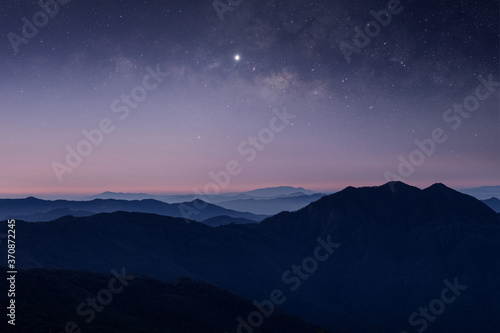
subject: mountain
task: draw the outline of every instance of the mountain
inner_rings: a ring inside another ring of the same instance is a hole
[[[273,215],[283,211],[295,211],[319,199],[324,196],[324,194],[318,193],[310,195],[301,195],[294,193],[289,196],[266,199],[249,199],[229,200],[218,203],[218,205],[224,208],[242,211],[246,211],[258,214]]]
[[[162,198],[167,196],[157,195],[153,195],[145,193],[131,193],[115,192],[107,191],[102,193],[82,198],[82,200],[106,199],[125,200],[135,200],[154,199],[159,201],[163,201]],[[194,200],[194,197],[189,199],[184,201]]]
[[[480,200],[496,212],[499,213],[500,213],[500,199],[496,198],[497,197],[492,197],[492,198],[484,200]]]
[[[18,272],[16,283],[16,299],[18,318],[16,322],[17,331],[33,333],[63,332],[69,323],[73,322],[77,329],[68,331],[109,333],[138,332],[182,332],[186,333],[213,332],[236,332],[238,325],[237,318],[243,314],[250,313],[256,309],[252,303],[228,292],[205,283],[183,278],[171,283],[166,283],[161,281],[135,275],[124,268],[126,278],[123,283],[112,274],[105,275],[86,272],[59,270],[37,269]],[[285,315],[278,309],[259,327],[260,332],[287,332],[315,333],[321,328],[308,324],[299,319]],[[96,311],[88,300],[97,296]],[[2,290],[8,290],[7,279],[2,279]],[[114,271],[119,275],[123,273],[120,266]],[[41,280],[46,288],[39,288]],[[106,292],[112,297],[106,299]],[[6,294],[2,293],[2,298],[6,299]],[[117,293],[110,292],[111,288]],[[101,304],[99,299],[105,300]]]
[[[106,199],[125,200],[141,200],[152,199],[169,203],[180,203],[195,200],[206,200],[206,201],[224,208],[244,212],[248,212],[259,215],[271,215],[276,214],[282,211],[295,211],[326,195],[301,188],[282,186],[255,190],[239,193],[231,193],[211,195],[204,197],[197,195],[152,195],[141,193],[123,193],[105,192],[101,194],[85,198],[84,200]]]
[[[283,212],[255,224],[231,224],[213,228],[194,221],[188,224],[182,219],[151,214],[119,212],[82,217],[66,217],[47,223],[16,222],[17,266],[25,269],[37,267],[82,270],[105,273],[119,267],[168,282],[184,277],[203,281],[253,301],[261,302],[270,299],[274,290],[282,291],[287,300],[280,306],[285,312],[340,332],[394,332],[424,330],[428,332],[496,332],[500,330],[500,291],[497,287],[500,280],[500,216],[479,200],[451,189],[442,184],[436,184],[423,190],[398,182],[375,187],[349,188],[322,198],[295,212]],[[422,314],[424,307],[433,309],[432,314]],[[0,260],[7,260],[5,253]]]
[[[297,188],[289,186],[281,186],[277,187],[272,187],[260,189],[251,190],[243,193],[250,196],[261,197],[273,197],[293,195],[311,195],[315,193],[314,191],[307,190],[301,187]]]
[[[258,222],[268,216],[264,215],[256,215],[251,213],[234,211],[198,200],[177,204],[169,204],[159,201],[151,199],[126,201],[128,200],[100,199],[95,199],[90,201],[44,200],[31,197],[24,199],[0,199],[0,217],[3,219],[13,218],[22,219],[32,222],[45,221],[47,217],[58,218],[67,215],[89,215],[98,213],[119,211],[151,213],[175,217],[189,217],[197,221],[201,221],[212,217],[225,215],[235,218],[242,218]]]
[[[475,197],[478,199],[482,200],[494,197],[500,198],[500,186],[485,186],[481,187],[471,188],[459,189],[458,191]]]
[[[107,192],[83,198],[82,200],[107,199],[124,200],[136,200],[153,199],[169,203],[180,203],[197,199],[203,200],[215,204],[229,200],[248,199],[255,199],[264,198],[268,199],[291,196],[310,195],[316,194],[314,191],[307,190],[301,187],[297,188],[288,186],[280,186],[254,190],[238,193],[223,193],[215,195],[210,195],[184,194],[160,195],[155,195],[143,193],[135,193]]]
[[[168,203],[181,203],[195,200],[196,199],[202,199],[201,196],[194,194],[165,195],[156,195],[144,193],[131,193],[113,192],[107,191],[102,193],[82,198],[85,201],[99,199],[104,199],[127,200],[141,200],[152,199]]]

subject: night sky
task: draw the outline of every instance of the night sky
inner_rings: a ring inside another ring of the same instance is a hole
[[[74,1],[47,7],[47,15],[36,1],[5,1],[0,8],[0,109],[1,123],[0,196],[7,197],[34,195],[66,196],[92,194],[108,191],[161,193],[191,193],[214,180],[210,175],[231,168],[230,182],[217,190],[227,192],[282,185],[299,186],[318,191],[333,191],[348,186],[373,186],[397,179],[422,188],[438,181],[455,188],[500,185],[499,1],[318,1],[234,1],[217,1],[218,13],[212,1]]]

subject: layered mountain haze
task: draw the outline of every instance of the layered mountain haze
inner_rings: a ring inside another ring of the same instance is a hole
[[[132,200],[153,199],[170,203],[177,203],[195,200],[198,199],[214,203],[238,199],[255,199],[262,198],[269,199],[288,196],[309,195],[316,194],[316,192],[305,189],[301,187],[281,186],[277,187],[271,187],[252,190],[251,191],[230,193],[212,194],[184,194],[158,195],[143,193],[127,193],[107,191],[99,194],[82,198],[82,200],[105,199]]]
[[[496,198],[497,197],[493,197],[485,200],[480,200],[492,209],[498,213],[500,213],[500,199]]]
[[[423,190],[397,182],[376,187],[348,188],[320,199],[295,212],[283,212],[255,224],[230,224],[214,228],[194,221],[186,225],[184,219],[142,213],[120,212],[99,214],[88,217],[65,217],[52,222],[38,223],[17,222],[18,244],[18,266],[25,269],[36,268],[67,269],[105,273],[116,267],[126,266],[129,271],[170,282],[182,277],[203,281],[253,301],[269,300],[274,289],[282,290],[287,301],[276,307],[285,312],[338,332],[397,331],[410,330],[409,317],[437,297],[450,282],[458,287],[455,303],[446,305],[446,312],[434,321],[428,321],[429,332],[493,332],[500,324],[497,314],[500,309],[500,292],[497,287],[500,275],[500,216],[481,201],[437,183]],[[424,327],[422,315],[418,314],[411,326]],[[239,325],[234,317],[234,329]]]
[[[218,203],[219,206],[230,209],[241,211],[249,211],[255,214],[260,214],[273,215],[283,211],[295,211],[305,206],[310,203],[315,201],[324,196],[324,194],[318,193],[310,195],[305,195],[296,193],[285,197],[273,197],[269,199],[256,198],[229,200]]]
[[[90,201],[44,200],[31,197],[24,199],[0,199],[0,216],[4,219],[15,218],[32,222],[37,222],[50,220],[67,215],[80,216],[88,216],[99,213],[120,211],[152,213],[162,215],[176,217],[185,217],[190,212],[189,216],[196,221],[200,221],[219,216],[229,216],[235,218],[242,218],[256,222],[264,219],[267,215],[258,215],[246,212],[240,212],[224,208],[204,202],[198,199],[192,201],[179,204],[169,204],[152,199],[136,200],[95,199]]]
[[[200,200],[212,203],[224,208],[256,214],[272,215],[284,211],[292,211],[297,210],[325,195],[299,187],[283,186],[258,189],[239,193],[228,193],[213,195],[199,195],[195,194],[181,195],[154,195],[143,193],[122,193],[106,192],[92,196],[83,198],[83,200],[105,199],[128,200],[137,200],[152,199],[172,204],[175,203],[182,203],[187,201]]]
[[[486,186],[471,188],[467,188],[459,189],[460,192],[476,197],[477,199],[484,200],[494,197],[500,198],[500,186],[496,185],[498,186]]]
[[[307,190],[301,187],[295,188],[297,187],[285,186],[281,186],[277,187],[272,187],[260,189],[257,189],[242,193],[250,196],[259,197],[265,197],[269,198],[276,197],[288,196],[299,195],[311,195],[316,193],[313,191]]]
[[[142,193],[123,193],[105,192],[101,194],[85,198],[81,201],[55,200],[44,200],[32,197],[21,199],[0,199],[0,218],[6,219],[13,218],[31,222],[45,222],[69,215],[81,217],[106,212],[122,211],[151,213],[175,217],[186,217],[200,222],[210,219],[209,225],[216,226],[228,221],[226,217],[232,218],[231,222],[241,223],[258,222],[268,216],[284,211],[292,211],[297,210],[325,195],[300,188],[283,186],[270,188],[260,189],[247,192],[204,196],[194,195],[153,195]],[[205,202],[201,198],[209,201]]]

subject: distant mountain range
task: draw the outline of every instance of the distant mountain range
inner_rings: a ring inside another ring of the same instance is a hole
[[[231,193],[203,196],[193,194],[181,195],[154,195],[143,193],[128,193],[106,192],[96,195],[84,198],[81,200],[106,199],[129,200],[136,200],[153,199],[169,203],[180,203],[197,199],[204,200],[221,207],[233,210],[263,215],[273,215],[283,211],[295,211],[317,200],[327,194],[311,191],[301,187],[282,186],[278,187],[272,187],[237,193]],[[491,202],[495,211],[500,212],[500,209],[495,205],[494,201],[486,201],[493,197],[500,198],[500,186],[485,186],[483,187],[461,189],[457,191],[476,197],[481,200],[491,207]]]
[[[257,189],[242,193],[250,196],[257,197],[261,197],[274,198],[282,196],[303,195],[311,195],[316,193],[316,192],[305,189],[301,187],[297,188],[288,186],[282,186],[278,187],[272,187],[260,189]]]
[[[197,199],[209,202],[228,209],[264,215],[273,215],[283,211],[293,211],[301,208],[325,195],[322,193],[318,193],[299,187],[281,186],[254,190],[246,192],[236,193],[227,193],[223,194],[202,196],[193,194],[185,195],[153,195],[142,193],[124,193],[106,192],[96,195],[84,198],[83,200],[105,199],[128,200],[137,200],[152,199],[169,203],[180,203]]]
[[[174,217],[187,217],[212,226],[217,226],[228,223],[253,223],[258,222],[267,217],[283,211],[295,211],[324,196],[324,194],[318,193],[301,188],[283,186],[261,189],[240,193],[213,195],[206,197],[218,205],[206,203],[195,195],[181,195],[163,196],[151,195],[143,193],[121,193],[105,192],[96,196],[88,197],[81,201],[57,200],[44,200],[31,197],[23,199],[0,199],[0,219],[14,218],[31,222],[45,222],[69,215],[80,217],[90,216],[99,213],[108,213],[119,211],[151,213]],[[187,211],[194,214],[182,214]],[[192,201],[182,201],[188,199]]]
[[[310,195],[318,193],[313,191],[307,190],[301,187],[279,186],[252,190],[247,192],[227,193],[212,195],[183,194],[163,195],[157,195],[142,193],[129,193],[113,192],[107,191],[99,194],[83,198],[81,200],[105,199],[134,200],[153,199],[170,203],[178,203],[200,199],[212,203],[216,203],[229,200],[241,199],[264,198],[269,199],[288,196]]]
[[[458,189],[459,192],[467,194],[475,197],[478,199],[483,200],[488,199],[493,197],[500,198],[500,186],[482,186],[484,187],[468,188],[462,189]]]
[[[170,204],[152,199],[134,200],[95,199],[90,201],[44,200],[31,197],[24,199],[0,199],[0,218],[4,220],[9,218],[13,218],[33,222],[49,221],[66,215],[81,216],[88,216],[100,213],[121,211],[151,213],[174,217],[184,217],[183,212],[187,210],[194,213],[190,215],[193,220],[200,221],[220,216],[227,216],[238,219],[240,218],[256,222],[260,221],[268,216],[264,215],[258,215],[246,212],[240,212],[224,208],[197,200],[180,204]]]
[[[294,211],[304,207],[324,196],[324,194],[318,193],[317,194],[307,195],[300,195],[267,199],[238,199],[219,202],[218,205],[225,208],[234,210],[251,212],[255,214],[260,214],[273,215],[283,211]]]
[[[269,300],[271,291],[278,289],[284,292],[287,301],[277,307],[283,311],[339,332],[413,332],[426,326],[426,332],[497,332],[500,328],[500,291],[497,286],[500,279],[500,215],[477,199],[437,184],[423,190],[397,182],[376,187],[348,188],[320,199],[295,212],[283,212],[257,223],[245,224],[230,224],[213,228],[198,222],[187,223],[182,219],[143,213],[120,212],[99,214],[88,217],[65,217],[48,223],[30,223],[16,221],[17,267],[27,269],[41,267],[105,273],[116,267],[126,267],[130,271],[172,283],[181,277],[203,281],[253,301]],[[451,303],[447,302],[443,314],[430,320],[418,314],[419,308],[432,306],[443,294],[447,282],[455,285],[455,297]],[[0,260],[7,262],[6,254],[2,253]],[[411,325],[408,319],[417,312]],[[78,210],[88,210],[78,205]]]

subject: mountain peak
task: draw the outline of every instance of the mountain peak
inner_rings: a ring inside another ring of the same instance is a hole
[[[285,195],[289,195],[293,193],[301,192],[308,195],[316,193],[316,192],[305,189],[301,187],[283,186],[279,186],[273,187],[262,188],[244,192],[244,194],[253,196],[262,197],[268,197]]]
[[[197,204],[209,204],[209,202],[204,201],[198,198],[195,199],[188,203]]]
[[[261,223],[281,231],[285,230],[296,239],[305,239],[313,236],[319,231],[324,234],[331,233],[342,225],[341,229],[346,227],[342,222],[358,223],[357,228],[366,229],[372,232],[386,228],[393,230],[409,230],[414,226],[435,226],[446,221],[462,221],[459,223],[489,223],[498,219],[492,210],[478,200],[474,198],[456,191],[442,184],[435,184],[424,190],[401,182],[389,182],[380,186],[360,187],[356,188],[350,186],[339,192],[325,196],[296,212],[296,216],[291,218],[289,214],[279,214],[269,218]]]
[[[441,183],[434,183],[434,184],[428,187],[427,189],[440,190],[451,190],[451,188],[447,187],[445,184]]]
[[[377,191],[380,193],[388,193],[390,192],[400,194],[404,193],[417,192],[421,191],[419,188],[412,186],[400,181],[392,181],[385,184],[378,186],[373,186],[357,187],[349,186],[337,193],[365,193],[368,191],[373,193],[373,191]]]
[[[37,198],[32,196],[28,196],[30,197],[26,197],[25,200],[30,201],[37,201],[41,200]]]
[[[428,187],[423,190],[424,192],[438,194],[442,195],[459,194],[463,194],[449,187],[442,183],[436,183]]]
[[[412,190],[419,189],[413,186],[412,186],[400,181],[392,181],[378,187],[381,188],[385,189],[389,188],[392,192],[398,192]]]

